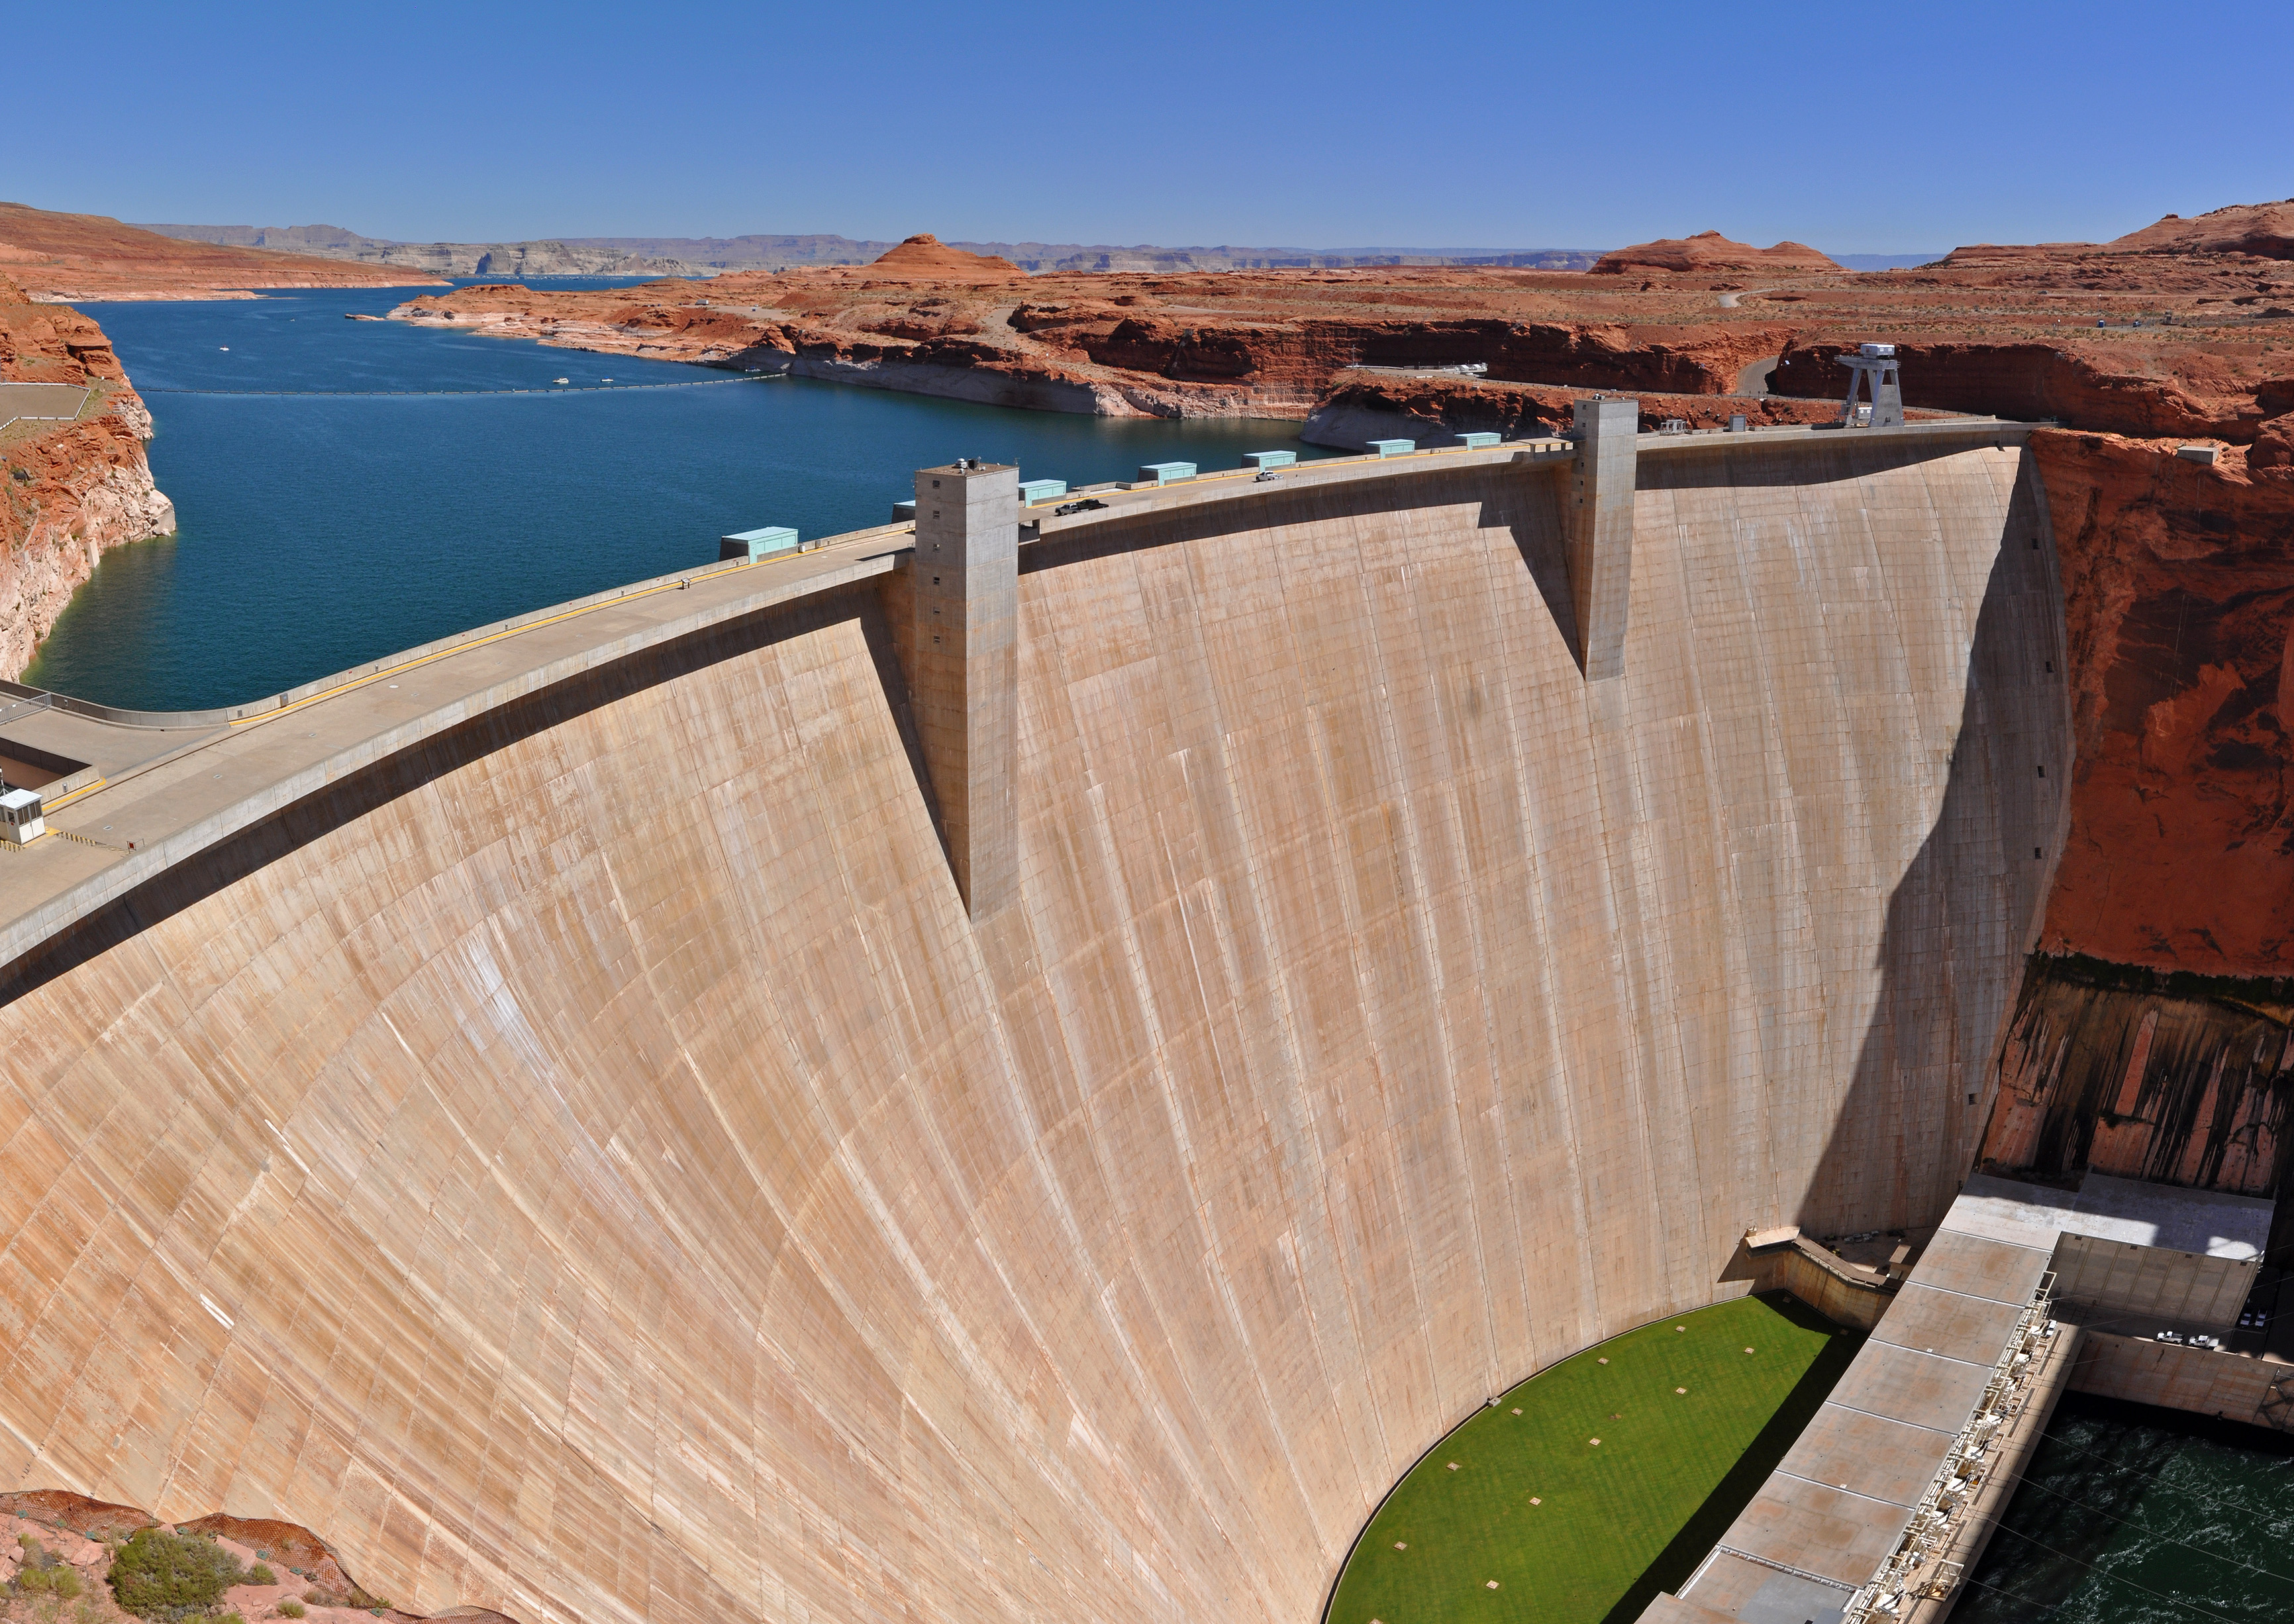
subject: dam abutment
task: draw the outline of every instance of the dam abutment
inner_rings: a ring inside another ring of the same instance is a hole
[[[2054,723],[1977,651],[2022,463],[2011,429],[1641,437],[1615,678],[1590,682],[1566,611],[1567,453],[1515,447],[1111,494],[1021,545],[985,469],[1008,609],[1000,655],[989,637],[937,676],[915,646],[929,638],[920,526],[850,537],[791,557],[693,573],[210,730],[149,761],[69,749],[110,775],[0,870],[17,967],[40,951],[45,922],[102,917],[3,995],[10,1366],[0,1386],[0,1487],[61,1487],[174,1519],[270,1514],[324,1534],[364,1586],[425,1610],[492,1607],[526,1623],[817,1617],[1252,1619],[1299,1624],[1323,1595],[1364,1517],[1459,1414],[1525,1375],[1620,1330],[1737,1293],[1725,1260],[1746,1228],[1803,1212],[1853,1082],[1859,1040],[1916,1020],[1962,1033],[1953,1056],[1989,1039],[2014,972],[2021,921],[1965,932],[1923,974],[1908,924],[1892,969],[1877,951],[1930,837],[1987,854],[2034,845],[2042,808],[1944,779]],[[1008,880],[976,846],[961,869],[946,803],[994,717],[972,731],[973,653],[1009,659]],[[1906,1048],[1885,1100],[1898,1138],[1940,1130],[1943,1056]],[[1932,1200],[1932,1169],[1876,1207]]]

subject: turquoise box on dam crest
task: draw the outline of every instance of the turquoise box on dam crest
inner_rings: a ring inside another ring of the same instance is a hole
[[[751,561],[776,551],[794,549],[798,543],[798,530],[786,526],[767,526],[720,536],[720,561],[736,559]]]

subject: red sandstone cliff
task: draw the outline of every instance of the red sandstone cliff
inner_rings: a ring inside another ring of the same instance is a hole
[[[2266,419],[2286,410],[2275,403],[2294,383],[2240,366],[2218,347],[2198,343],[2116,346],[2120,354],[2083,351],[2068,342],[1996,341],[1896,338],[1906,404],[2031,420],[2053,419],[2068,425],[2137,437],[2182,436],[2244,442],[2255,439]],[[1847,375],[1835,358],[1857,342],[1853,332],[1841,336],[1797,335],[1781,352],[1773,387],[1778,393],[1810,398],[1838,399]]]
[[[150,417],[96,323],[67,306],[32,304],[10,281],[0,277],[0,381],[62,383],[92,390],[76,421],[20,420],[0,429],[0,679],[18,677],[75,591],[89,578],[101,554],[114,544],[169,534],[175,526],[172,505],[154,487],[143,445],[151,433]]]
[[[2035,435],[2063,579],[2075,745],[2070,829],[2046,910],[2042,941],[2005,1049],[1982,1156],[1992,1166],[2063,1178],[2087,1169],[2239,1192],[2283,1191],[2294,1169],[2294,1003],[2287,978],[2294,924],[2294,480],[2281,420],[2249,452],[2229,450],[2210,466],[2175,456],[2175,443],[2055,430]],[[2283,1238],[2273,1249],[2281,1265],[2294,1261]]]
[[[2062,569],[2078,754],[2071,798],[2072,826],[2046,917],[2045,945],[2158,969],[2249,976],[2285,974],[2294,946],[2294,747],[2287,722],[2294,698],[2294,469],[2255,469],[2233,451],[2211,467],[2175,457],[2173,444],[2051,431],[2035,436]]]
[[[1793,331],[1769,316],[1708,320],[1696,300],[1655,306],[1637,319],[1610,318],[1604,300],[1574,298],[1584,279],[1566,273],[1395,268],[1376,273],[1290,273],[1002,277],[993,263],[965,255],[961,281],[936,282],[878,273],[908,244],[873,265],[829,271],[731,274],[704,285],[667,282],[604,293],[535,292],[515,285],[488,285],[414,299],[392,313],[401,321],[468,328],[573,347],[773,371],[1006,404],[1118,415],[1306,417],[1348,368],[1421,369],[1476,363],[1499,379],[1707,395],[1728,392],[1749,363],[1775,354]]]

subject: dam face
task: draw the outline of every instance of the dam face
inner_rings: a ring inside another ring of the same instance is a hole
[[[38,898],[33,863],[112,861],[53,838],[0,862],[16,946],[0,1009],[1,1488],[62,1488],[178,1519],[219,1511],[311,1527],[369,1589],[427,1612],[466,1604],[542,1620],[1314,1619],[1362,1522],[1413,1458],[1490,1394],[1598,1338],[1745,1290],[1723,1277],[1747,1228],[1795,1222],[1818,1234],[1937,1221],[1976,1152],[1988,1071],[2055,853],[2070,743],[2045,499],[2016,437],[1900,433],[1702,441],[1640,455],[1620,674],[1589,682],[1578,659],[1558,467],[1488,455],[1121,508],[1020,549],[1014,901],[974,926],[936,830],[901,673],[896,537],[818,589],[703,616],[453,699],[451,660],[405,678],[437,715],[264,800],[303,723],[270,720],[221,741],[254,809],[80,910]],[[99,841],[121,783],[51,820]],[[309,738],[378,688],[312,700]]]

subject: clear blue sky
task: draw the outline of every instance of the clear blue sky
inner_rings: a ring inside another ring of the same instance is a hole
[[[948,239],[1322,246],[1600,247],[1712,227],[1762,244],[1790,237],[1836,252],[1911,252],[1973,241],[2108,238],[2161,216],[2294,195],[2294,0],[2241,5],[1427,4],[533,4],[475,0],[453,5],[12,6],[0,117],[0,198],[140,221],[334,225],[411,241],[820,231],[886,239],[929,229]]]

